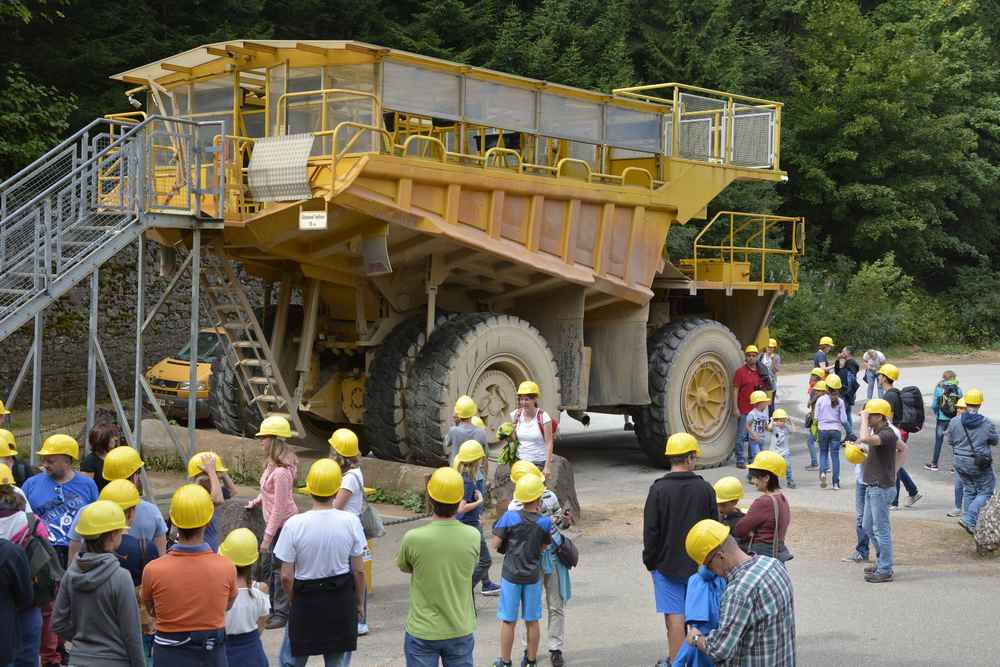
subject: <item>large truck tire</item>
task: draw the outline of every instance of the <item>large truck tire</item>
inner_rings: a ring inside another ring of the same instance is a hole
[[[490,431],[509,418],[509,413],[516,409],[516,388],[521,381],[531,379],[538,383],[541,389],[540,404],[552,415],[556,415],[560,404],[560,382],[555,359],[547,343],[538,330],[526,321],[512,316],[487,313],[472,313],[458,316],[435,329],[411,370],[407,388],[406,424],[409,449],[406,456],[411,462],[434,466],[448,464],[448,458],[443,445],[444,437],[451,426],[454,403],[461,394],[468,394],[476,400],[480,415]]]
[[[724,463],[733,450],[736,436],[736,420],[733,416],[733,403],[736,399],[732,387],[733,375],[743,361],[740,345],[733,333],[719,322],[706,319],[687,319],[666,325],[654,333],[647,341],[650,404],[635,411],[636,431],[640,447],[654,466],[667,468],[667,460],[664,453],[666,440],[673,432],[686,431],[698,438],[701,451],[698,467],[714,467]]]
[[[378,350],[370,367],[365,391],[364,412],[364,423],[366,439],[376,457],[389,460],[404,461],[409,450],[406,440],[406,389],[410,370],[426,342],[426,318],[414,317],[396,325]],[[438,314],[435,326],[443,325],[452,315]]]

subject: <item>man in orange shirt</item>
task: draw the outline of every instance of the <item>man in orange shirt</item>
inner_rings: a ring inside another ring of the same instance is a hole
[[[170,516],[172,524],[178,528],[178,541],[166,555],[150,563],[143,572],[142,601],[157,621],[153,652],[153,667],[225,667],[227,663],[225,649],[225,613],[232,605],[238,591],[235,568],[231,561],[214,553],[204,539],[205,528],[213,516],[214,507],[209,493],[201,486],[190,484],[178,488],[171,499]]]

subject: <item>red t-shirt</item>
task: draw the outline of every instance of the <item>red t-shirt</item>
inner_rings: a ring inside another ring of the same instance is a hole
[[[750,401],[750,396],[753,391],[758,390],[762,390],[764,386],[762,379],[755,369],[750,369],[745,363],[736,372],[734,376],[733,385],[737,392],[737,404],[739,412],[742,416],[748,414],[752,408]]]

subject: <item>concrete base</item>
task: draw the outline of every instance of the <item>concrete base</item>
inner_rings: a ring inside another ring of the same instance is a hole
[[[238,477],[249,480],[259,479],[264,467],[264,459],[260,445],[256,440],[223,434],[213,429],[198,429],[195,447],[197,452],[214,451],[221,456],[227,468]],[[172,426],[165,428],[159,420],[147,419],[142,421],[142,457],[147,458],[180,459],[186,463],[185,453],[188,441],[187,428],[182,426]],[[171,431],[174,438],[182,449],[179,453],[166,429]]]
[[[435,468],[383,460],[371,457],[362,457],[362,469],[366,487],[380,488],[397,492],[405,492],[409,491],[425,495],[427,483]]]

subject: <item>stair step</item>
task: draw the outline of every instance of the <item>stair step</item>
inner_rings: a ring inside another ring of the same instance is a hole
[[[242,349],[251,348],[256,348],[258,349],[263,347],[261,344],[255,341],[241,340],[239,341],[235,341],[231,343],[234,348]]]
[[[243,312],[242,306],[235,304],[218,304],[213,308],[217,311],[224,312],[235,312],[239,313]]]
[[[278,404],[282,403],[282,399],[277,396],[269,394],[261,394],[252,399],[251,403],[271,403]]]
[[[238,364],[245,367],[254,367],[261,368],[268,367],[272,364],[265,359],[251,358],[247,358],[245,359],[241,359]]]
[[[249,378],[248,379],[249,383],[255,385],[269,385],[273,384],[276,380],[272,377],[268,377],[254,376]]]
[[[23,289],[18,289],[0,288],[0,294],[17,295],[22,295],[27,294],[31,292],[31,290]]]
[[[221,327],[228,329],[240,330],[241,331],[248,329],[249,327],[245,322],[238,320],[234,321],[229,321],[221,323]]]

